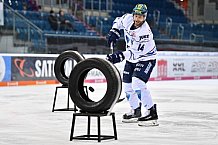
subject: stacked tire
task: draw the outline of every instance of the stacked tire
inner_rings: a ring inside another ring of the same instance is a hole
[[[55,75],[57,79],[62,85],[67,86],[68,86],[69,78],[70,77],[66,76],[65,71],[65,64],[67,60],[75,60],[77,63],[85,59],[85,57],[76,51],[66,51],[62,53],[56,58],[56,59],[55,63],[54,68]],[[73,69],[73,66],[72,67]]]
[[[73,51],[68,51],[58,55],[60,56],[56,59],[55,66],[55,74],[60,83],[64,85],[68,85],[70,96],[75,105],[83,111],[85,112],[92,113],[97,113],[104,112],[108,110],[116,103],[120,96],[122,88],[121,81],[121,77],[119,72],[115,66],[107,60],[99,58],[91,58],[85,59],[82,55],[77,52]],[[100,100],[95,102],[96,101],[91,100],[87,94],[84,89],[84,82],[89,71],[93,70],[91,69],[96,69],[102,72],[106,79],[107,83],[107,87],[106,91],[104,95]],[[74,59],[77,63],[72,70],[68,79],[65,74],[64,71],[64,66],[65,62],[70,58],[70,59]]]

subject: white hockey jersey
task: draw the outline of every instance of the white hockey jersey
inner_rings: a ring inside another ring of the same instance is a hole
[[[121,29],[125,30],[124,31],[124,36],[126,44],[126,51],[123,52],[124,55],[126,60],[127,60],[134,63],[141,61],[153,60],[156,59],[157,50],[156,47],[155,43],[153,39],[153,34],[147,22],[145,21],[142,26],[136,29],[132,30],[130,30],[130,29],[134,22],[133,19],[133,15],[131,14],[126,14],[121,17],[117,17],[114,21],[112,28]]]

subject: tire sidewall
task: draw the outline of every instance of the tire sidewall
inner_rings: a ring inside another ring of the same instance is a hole
[[[68,59],[75,60],[77,63],[85,59],[83,55],[82,55],[76,51],[72,51],[68,50],[70,51],[66,51],[62,53],[56,58],[54,68],[55,75],[58,81],[62,84],[66,86],[68,85],[69,81],[69,77],[66,76],[65,71],[65,67],[64,69],[65,63]]]
[[[119,73],[115,66],[106,60],[99,58],[89,58],[78,63],[74,69],[72,71],[69,78],[69,90],[71,98],[76,105],[77,106],[82,110],[88,112],[99,112],[106,111],[110,108],[113,103],[117,101],[121,93],[121,78]],[[105,94],[102,99],[96,102],[87,100],[87,98],[84,98],[82,95],[84,90],[81,82],[84,82],[85,77],[88,72],[93,69],[97,69],[101,71],[104,75],[107,81],[107,89]]]

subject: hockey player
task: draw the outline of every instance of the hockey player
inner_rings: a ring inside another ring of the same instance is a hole
[[[154,104],[152,100],[151,95],[146,85],[150,77],[150,75],[156,63],[156,59],[157,51],[155,43],[153,39],[153,34],[146,20],[148,10],[146,4],[137,4],[133,10],[131,14],[124,14],[122,17],[118,17],[114,20],[112,28],[109,32],[107,37],[108,45],[115,45],[117,41],[120,37],[120,30],[123,29],[124,31],[124,36],[126,44],[126,51],[118,51],[112,54],[107,54],[107,59],[114,64],[122,61],[126,58],[126,61],[123,73],[123,86],[126,96],[131,108],[131,112],[123,115],[123,122],[127,123],[132,122],[138,122],[138,126],[157,125],[157,121],[158,117],[156,109],[156,104]],[[141,111],[141,107],[145,107],[142,110],[146,109],[145,113]]]

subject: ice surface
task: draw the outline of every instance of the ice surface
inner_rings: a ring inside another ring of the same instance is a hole
[[[140,127],[136,124],[125,124],[121,122],[122,114],[129,111],[128,101],[124,100],[123,102],[116,104],[113,110],[116,114],[117,131],[118,135],[118,140],[104,140],[98,144],[112,145],[110,144],[127,145],[218,145],[218,80],[191,80],[189,81],[157,81],[149,82],[148,86],[153,97],[153,101],[157,104],[159,119],[158,121],[160,125],[156,127]],[[58,85],[43,85],[41,86],[2,87],[0,89],[0,145],[68,145],[72,144],[83,145],[93,145],[99,143],[95,140],[90,140],[86,141],[78,140],[69,141],[73,112],[52,112],[52,107],[55,88]],[[86,134],[87,124],[87,117],[77,117],[74,135],[81,135]],[[105,135],[113,135],[113,132],[111,118],[106,116],[101,119],[102,130],[101,133]],[[66,107],[67,98],[66,97],[67,90],[64,89],[59,91],[56,104],[56,108]],[[92,94],[90,91],[90,96],[97,97],[101,96],[105,91],[101,84],[86,84],[91,86],[96,90]],[[96,118],[92,118],[91,130],[91,134],[97,134],[96,126],[97,126]],[[121,97],[125,97],[123,93]],[[73,102],[69,105],[73,106]]]

